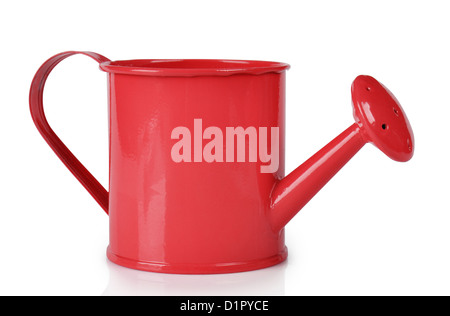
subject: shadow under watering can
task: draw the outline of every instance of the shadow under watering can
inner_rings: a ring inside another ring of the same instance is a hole
[[[275,265],[285,260],[287,255],[284,237],[284,227],[307,202],[367,143],[372,143],[393,160],[405,162],[412,158],[414,147],[413,133],[405,113],[396,98],[386,87],[370,76],[358,76],[351,86],[354,123],[290,174],[284,175],[285,129],[285,85],[287,64],[275,62],[235,60],[134,60],[112,61],[97,53],[69,51],[56,55],[45,62],[34,76],[30,92],[30,109],[36,127],[62,161],[109,215],[110,239],[107,255],[112,262],[132,269],[168,273],[193,274],[226,273],[253,270]],[[110,164],[109,192],[89,173],[52,130],[45,117],[42,100],[45,82],[52,69],[64,59],[75,54],[84,54],[96,60],[108,75]]]
[[[253,270],[246,273],[210,274],[183,274],[151,273],[127,268],[108,262],[109,280],[107,285],[102,294],[104,296],[220,296],[276,296],[285,295],[285,279],[287,260],[282,263],[263,269]]]

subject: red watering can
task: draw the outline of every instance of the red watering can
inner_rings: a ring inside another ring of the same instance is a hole
[[[398,101],[389,90],[370,76],[357,76],[352,85],[353,114],[356,122],[291,173],[285,176],[285,74],[290,65],[276,62],[233,60],[138,60],[112,61],[97,53],[69,51],[59,54],[46,61],[34,76],[30,92],[30,110],[36,127],[56,154],[109,215],[110,239],[107,255],[110,260],[120,265],[141,270],[170,273],[223,273],[253,270],[274,265],[285,260],[287,253],[284,237],[284,227],[303,206],[369,141],[395,161],[407,161],[413,156],[414,140],[410,124]],[[109,112],[110,178],[108,191],[93,177],[61,141],[48,124],[43,109],[43,90],[48,75],[59,62],[73,54],[83,54],[94,59],[108,75]]]

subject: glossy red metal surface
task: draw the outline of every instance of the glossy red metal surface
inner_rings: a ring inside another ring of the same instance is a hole
[[[45,82],[53,68],[63,60],[75,54],[83,54],[92,58],[100,63],[110,60],[99,54],[91,52],[81,52],[69,51],[58,54],[52,57],[45,62],[36,73],[31,85],[29,98],[30,110],[33,120],[38,130],[49,145],[66,166],[101,206],[106,213],[108,213],[108,192],[103,187],[89,172],[62,142],[49,125],[45,116],[43,106],[43,94]]]
[[[30,109],[34,122],[44,138],[70,170],[110,215],[110,243],[107,254],[110,260],[126,267],[149,271],[173,273],[220,273],[246,271],[270,266],[285,260],[287,253],[284,237],[284,226],[367,141],[373,142],[392,157],[405,160],[404,148],[410,148],[412,154],[413,138],[404,134],[405,126],[410,127],[399,105],[385,115],[397,115],[399,122],[388,121],[377,107],[386,107],[384,97],[366,100],[353,89],[356,112],[370,101],[370,110],[385,124],[389,124],[389,132],[400,136],[394,141],[375,138],[386,129],[367,127],[364,119],[360,119],[303,164],[287,176],[284,176],[285,128],[285,71],[289,66],[283,63],[256,61],[194,60],[137,60],[112,62],[100,55],[88,52],[80,52],[100,62],[100,68],[108,73],[110,128],[110,171],[109,194],[69,151],[49,127],[43,111],[42,98],[45,81],[51,70],[63,59],[78,52],[67,52],[52,57],[38,70],[30,89]],[[388,93],[380,89],[377,94]]]
[[[290,67],[284,63],[252,60],[226,60],[204,59],[186,60],[188,59],[158,59],[146,60],[132,60],[110,61],[104,62],[100,64],[101,69],[109,73],[126,74],[169,77],[167,76],[185,76],[189,77],[196,76],[226,76],[236,74],[252,74],[256,75],[271,72],[282,72]]]
[[[271,222],[275,229],[280,229],[285,226],[300,209],[367,143],[371,142],[387,155],[394,160],[404,162],[412,158],[414,150],[414,136],[409,122],[399,102],[387,88],[372,77],[361,75],[354,80],[352,87],[352,95],[355,123],[334,139],[304,163],[275,185],[271,202],[273,210],[270,214]]]
[[[352,85],[352,98],[354,109],[354,115],[355,119],[360,126],[364,126],[364,131],[368,141],[373,143],[388,156],[394,160],[404,162],[412,158],[414,150],[414,139],[412,129],[406,115],[397,99],[387,88],[372,77],[360,75],[356,78]]]
[[[361,136],[359,125],[353,124],[314,155],[284,178],[279,181],[275,184],[271,199],[271,204],[270,221],[276,231],[285,226],[304,205],[343,167],[361,148],[366,143]]]

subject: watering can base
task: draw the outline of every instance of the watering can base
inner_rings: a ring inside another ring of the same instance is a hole
[[[286,247],[278,254],[268,257],[260,259],[243,262],[210,263],[200,263],[196,264],[192,263],[178,263],[174,264],[162,262],[155,262],[141,261],[123,257],[115,254],[108,247],[107,252],[107,258],[112,262],[121,266],[137,270],[152,272],[175,274],[210,274],[233,273],[249,271],[261,269],[276,265],[286,260],[288,252]]]

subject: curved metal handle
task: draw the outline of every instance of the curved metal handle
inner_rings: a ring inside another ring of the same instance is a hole
[[[56,65],[66,58],[76,54],[82,54],[91,57],[99,63],[109,61],[109,59],[97,53],[89,52],[68,51],[56,55],[47,60],[39,69],[35,75],[31,85],[29,99],[31,115],[36,126],[42,136],[65,165],[95,199],[108,215],[108,199],[109,193],[81,163],[64,144],[51,128],[48,123],[43,110],[43,94],[45,83],[50,73]]]

